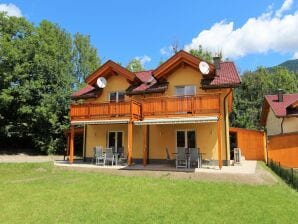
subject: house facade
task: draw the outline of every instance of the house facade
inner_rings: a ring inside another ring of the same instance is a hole
[[[298,94],[284,94],[280,90],[278,94],[272,95],[266,95],[264,100],[263,105],[261,116],[261,124],[264,126],[267,133],[267,142],[266,153],[268,162],[275,162],[282,166],[290,168],[298,168]]]
[[[118,148],[122,147],[128,156],[128,164],[139,163],[160,163],[166,160],[174,160],[177,147],[192,148],[198,148],[203,158],[211,164],[222,166],[229,163],[230,157],[229,134],[229,114],[232,109],[232,99],[233,89],[240,84],[240,78],[233,62],[220,62],[219,58],[215,58],[214,64],[207,63],[196,57],[184,51],[180,51],[154,70],[139,72],[132,72],[112,61],[107,62],[85,79],[87,86],[72,95],[73,102],[70,109],[71,127],[69,142],[70,146],[69,153],[69,161],[73,162],[73,146],[75,127],[84,127],[83,157],[88,158],[93,156],[93,147],[98,146]],[[107,82],[104,88],[99,88],[96,81],[103,76]],[[204,68],[202,73],[202,63]]]
[[[280,91],[278,94],[272,95],[266,95],[264,100],[261,117],[261,124],[266,128],[267,136],[270,136],[282,134],[298,132],[298,94],[284,94]]]

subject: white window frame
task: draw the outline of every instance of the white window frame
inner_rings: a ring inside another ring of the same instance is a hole
[[[115,146],[115,151],[117,154],[118,147],[122,147],[123,146],[124,148],[124,131],[120,131],[114,130],[116,131],[108,131],[107,138],[107,146],[105,147],[109,148],[109,142],[110,144],[109,139],[109,134],[111,133],[115,133],[115,144],[116,148]],[[122,144],[123,144],[122,146],[118,146],[117,143],[118,145],[118,137],[117,133],[118,133],[121,132],[122,134]]]
[[[116,93],[116,101],[114,102],[119,102],[119,95],[120,93],[124,94],[124,102],[125,100],[125,91],[111,91],[113,92],[109,92],[108,97],[109,102],[111,102],[111,95],[112,93]]]
[[[177,129],[175,132],[175,138],[176,152],[177,154],[177,146],[178,148],[177,143],[177,133],[178,131],[183,132],[184,132],[185,144],[186,146],[184,147],[188,148],[188,143],[187,132],[192,131],[196,132],[195,133],[195,149],[197,146],[197,134],[195,129]]]
[[[180,86],[175,86],[175,92],[175,96],[181,96],[179,97],[186,96],[191,96],[196,95],[196,85],[178,85]],[[186,92],[186,87],[193,87],[194,89],[194,94],[192,95],[187,95]],[[184,94],[182,95],[177,95],[177,91],[176,90],[178,88],[184,88]]]

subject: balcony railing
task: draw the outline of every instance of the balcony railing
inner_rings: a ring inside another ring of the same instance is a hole
[[[148,98],[143,100],[142,105],[142,117],[149,117],[153,116],[154,117],[158,116],[161,117],[171,115],[179,115],[184,116],[205,114],[204,115],[220,113],[220,94],[215,94],[213,95],[202,95],[179,97],[172,97]]]
[[[113,103],[115,102],[98,103],[94,103],[72,104],[70,110],[71,121],[90,120],[113,119],[120,119],[127,118],[133,120],[140,120],[149,117],[185,116],[207,115],[220,113],[220,94],[209,95],[205,95],[201,95],[180,97],[161,97],[147,98],[143,99],[141,103],[134,100],[123,102]]]
[[[116,102],[96,103],[71,104],[70,113],[71,119],[72,121],[79,120],[89,120],[112,119],[119,119],[123,118],[134,119],[140,119],[141,115],[141,105],[139,102],[132,100],[133,101],[122,102],[114,103]]]

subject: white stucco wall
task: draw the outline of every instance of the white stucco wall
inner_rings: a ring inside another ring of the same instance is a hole
[[[281,124],[282,120],[281,118],[277,118],[271,108],[270,109],[268,113],[266,124],[267,134],[268,136],[272,135],[276,135],[281,133]]]
[[[297,132],[298,132],[298,117],[288,117],[290,118],[285,118],[283,125],[284,133]]]
[[[267,118],[266,124],[267,134],[268,136],[280,134],[282,133],[281,126],[282,121],[283,119],[281,118],[277,118],[271,108],[270,109]],[[289,118],[284,118],[283,127],[283,133],[285,133],[298,132],[298,118],[296,117],[287,117]]]

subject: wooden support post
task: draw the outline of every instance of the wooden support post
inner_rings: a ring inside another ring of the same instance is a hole
[[[220,169],[222,169],[222,151],[221,147],[222,149],[221,142],[221,117],[220,115],[217,122],[217,126],[218,142],[218,164]]]
[[[70,144],[69,159],[70,163],[73,163],[74,155],[74,139],[75,135],[74,130],[74,126],[72,125],[70,129]]]
[[[147,165],[148,155],[148,125],[144,126],[143,127],[143,165],[145,166]]]
[[[128,165],[132,165],[132,139],[133,135],[132,130],[133,126],[132,128],[132,124],[131,120],[128,124],[127,140],[128,148]]]

